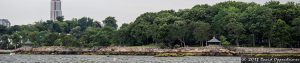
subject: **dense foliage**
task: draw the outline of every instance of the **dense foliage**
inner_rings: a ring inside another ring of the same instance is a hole
[[[141,15],[133,22],[128,24],[123,24],[119,29],[114,17],[107,17],[104,21],[103,19],[104,26],[99,22],[87,17],[78,19],[66,20],[60,17],[57,21],[41,21],[31,25],[17,25],[9,27],[0,26],[1,37],[0,48],[13,48],[12,45],[19,47],[26,41],[32,41],[35,46],[64,46],[83,47],[106,46],[137,46],[153,44],[158,46],[171,48],[179,46],[183,47],[188,46],[205,46],[205,42],[214,37],[215,37],[221,40],[223,45],[246,46],[251,46],[258,47],[262,46],[267,47],[299,47],[300,41],[300,4],[298,3],[290,2],[283,4],[277,1],[271,1],[262,5],[254,3],[250,3],[232,1],[222,2],[211,6],[206,4],[202,5],[197,5],[190,9],[183,9],[178,11],[170,10],[165,10],[158,12],[148,12]]]
[[[65,20],[61,17],[57,19],[59,20],[57,21],[53,21],[49,20],[45,22],[43,21],[36,22],[35,24],[31,25],[18,25],[12,26],[7,28],[7,27],[0,26],[1,34],[1,40],[0,44],[2,49],[9,49],[17,47],[21,47],[24,43],[29,42],[33,43],[33,46],[37,47],[42,46],[61,46],[80,47],[84,47],[103,46],[107,46],[111,45],[111,42],[114,35],[117,30],[116,29],[116,20],[112,17],[108,17],[107,19],[103,20],[105,26],[104,26],[99,22],[87,17],[80,18],[80,19]],[[113,23],[109,21],[114,20]],[[111,26],[112,23],[115,26]]]

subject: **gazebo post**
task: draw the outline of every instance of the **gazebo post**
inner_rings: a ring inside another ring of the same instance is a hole
[[[206,42],[206,46],[208,46],[207,41]]]

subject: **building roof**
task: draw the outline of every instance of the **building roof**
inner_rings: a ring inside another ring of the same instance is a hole
[[[27,40],[24,44],[26,45],[30,45],[33,44],[31,41]]]
[[[214,37],[212,37],[214,38],[208,41],[209,42],[221,42],[219,40]]]
[[[0,19],[0,25],[6,26],[9,27],[10,25],[10,23],[8,19]]]

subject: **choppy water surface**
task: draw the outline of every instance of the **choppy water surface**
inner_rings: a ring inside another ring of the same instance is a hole
[[[205,56],[196,56],[178,57],[162,57],[144,56],[136,56],[118,55],[0,55],[0,63],[241,63],[241,58],[239,57],[223,57]]]

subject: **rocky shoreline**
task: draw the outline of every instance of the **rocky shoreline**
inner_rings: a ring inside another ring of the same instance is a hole
[[[130,47],[104,47],[84,48],[69,47],[53,46],[49,46],[47,47],[40,47],[36,48],[30,47],[22,47],[14,50],[13,52],[19,54],[30,54],[55,55],[71,55],[69,54],[76,55],[143,55],[162,56],[238,56],[242,55],[261,54],[290,54],[300,56],[300,49],[298,48],[272,48],[244,47],[228,47],[216,46],[196,47],[185,47],[173,49],[150,48]]]

